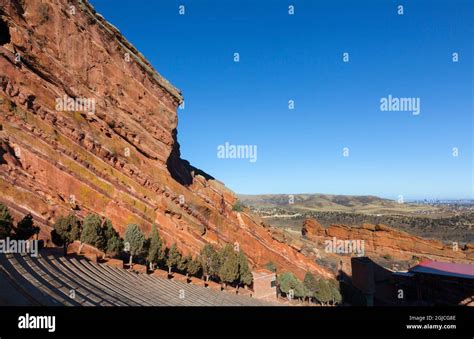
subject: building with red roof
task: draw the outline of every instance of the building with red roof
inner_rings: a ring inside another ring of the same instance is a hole
[[[358,295],[358,300],[362,300],[362,304],[367,305],[460,305],[474,306],[474,264],[454,263],[425,260],[405,272],[394,272],[379,265],[366,257],[352,259],[352,285]]]
[[[456,277],[468,279],[474,279],[474,264],[451,263],[447,262],[440,262],[429,260],[425,260],[420,263],[409,270],[409,271],[413,273],[426,274],[441,275],[446,276]]]

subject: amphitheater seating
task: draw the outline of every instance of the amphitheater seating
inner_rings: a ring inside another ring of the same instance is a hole
[[[245,296],[234,295],[204,287],[158,277],[154,275],[138,274],[104,264],[92,262],[82,257],[71,256],[65,257],[46,250],[35,257],[25,254],[0,254],[0,305],[75,306],[270,306],[270,303]]]

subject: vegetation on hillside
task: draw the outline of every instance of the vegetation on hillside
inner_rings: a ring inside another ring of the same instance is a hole
[[[237,212],[241,212],[243,211],[245,206],[238,200],[233,204],[232,209],[233,211]]]

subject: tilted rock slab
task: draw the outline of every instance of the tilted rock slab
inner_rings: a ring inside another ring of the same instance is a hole
[[[181,93],[157,73],[146,59],[111,25],[85,1],[49,0],[0,0],[0,24],[7,28],[8,33],[1,37],[0,54],[0,201],[7,205],[16,219],[30,212],[41,227],[41,237],[47,239],[54,221],[74,209],[81,218],[91,212],[110,218],[122,236],[128,224],[137,223],[147,235],[155,222],[168,245],[175,242],[184,253],[197,254],[206,242],[218,244],[238,242],[255,267],[272,261],[282,270],[292,271],[302,278],[306,270],[329,278],[332,274],[303,255],[296,249],[276,241],[256,217],[243,212],[239,220],[232,208],[237,197],[221,183],[180,159],[179,145],[177,141],[177,107],[182,101]],[[93,99],[95,110],[87,111],[76,105],[72,110],[58,109],[58,100],[72,98],[76,102]]]
[[[383,224],[376,225],[368,224],[364,224],[358,227],[351,227],[344,225],[331,225],[326,229],[314,219],[311,218],[304,221],[302,232],[311,241],[322,243],[326,240],[330,240],[334,238],[341,240],[363,240],[365,245],[365,251],[366,255],[375,255],[380,256],[389,255],[395,259],[407,260],[415,256],[421,258],[429,258],[433,260],[470,263],[474,262],[474,246],[471,244],[446,244],[438,240],[426,239],[412,235],[406,232],[396,230]]]

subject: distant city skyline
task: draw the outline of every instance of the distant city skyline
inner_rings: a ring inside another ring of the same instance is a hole
[[[165,1],[91,0],[97,11],[118,28],[164,77],[184,93],[184,109],[178,109],[178,136],[182,157],[222,182],[238,194],[315,194],[373,195],[393,199],[403,196],[405,200],[428,199],[473,199],[473,54],[472,43],[474,17],[473,4],[470,0],[405,2],[379,1],[239,1]]]

